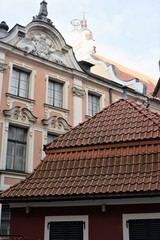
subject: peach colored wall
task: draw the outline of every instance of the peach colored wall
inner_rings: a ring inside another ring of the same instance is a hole
[[[3,136],[2,135],[3,123],[0,123],[0,155],[1,157],[1,153],[2,149],[1,150],[2,144],[1,145],[2,142],[2,138]]]
[[[7,102],[7,97],[6,93],[9,93],[9,81],[12,69],[13,68],[9,67],[5,70],[3,74],[2,97],[0,107],[0,119],[4,119],[6,121],[2,110],[8,110],[16,106],[20,106],[22,110],[22,108],[26,108],[31,107],[31,111],[33,115],[37,117],[37,121],[34,124],[38,130],[34,130],[33,135],[34,135],[33,158],[33,169],[38,165],[43,155],[42,154],[43,148],[42,144],[44,140],[42,135],[44,126],[42,124],[42,120],[51,116],[64,117],[65,113],[60,110],[54,110],[54,108],[49,108],[48,116],[45,115],[45,108],[44,103],[46,103],[46,85],[47,87],[46,75],[50,76],[54,75],[69,82],[68,95],[69,96],[68,101],[68,113],[67,111],[68,118],[66,119],[69,125],[73,125],[73,106],[72,108],[73,102],[72,92],[73,84],[73,76],[71,73],[63,72],[60,70],[56,70],[54,66],[45,65],[43,62],[39,63],[35,61],[22,56],[14,55],[14,52],[7,51],[5,61],[10,67],[12,63],[16,66],[23,66],[21,67],[32,69],[35,73],[34,84],[34,88],[33,101],[21,98],[18,99],[17,97],[11,96],[11,106]],[[4,184],[11,185],[15,183],[20,180],[13,178],[4,178]],[[0,122],[0,149],[1,151],[2,139],[2,125]],[[8,122],[13,122],[10,118]],[[32,102],[32,107],[31,105]]]
[[[33,164],[33,169],[41,162],[39,161],[43,159],[41,159],[43,149],[42,148],[42,132],[38,131],[35,130],[34,133],[34,154],[33,161],[34,159]]]
[[[53,68],[44,65],[43,62],[41,63],[32,62],[32,61],[26,58],[22,58],[21,56],[16,56],[16,62],[14,61],[15,57],[9,55],[7,56],[6,57],[6,61],[9,65],[11,63],[20,64],[23,62],[24,67],[25,65],[31,67],[36,73],[35,81],[34,86],[34,97],[35,103],[33,103],[33,114],[38,117],[37,123],[41,125],[41,120],[45,118],[44,109],[45,111],[44,104],[45,102],[46,104],[46,78],[45,80],[46,74],[49,75],[51,74],[56,75],[60,78],[64,79],[70,82],[69,87],[69,91],[68,108],[69,112],[68,119],[69,124],[72,125],[73,123],[73,109],[72,111],[73,99],[72,94],[73,80],[71,74],[66,74],[61,72],[60,70],[58,71]],[[8,82],[10,75],[11,69],[7,69],[4,73],[3,95],[3,99],[4,99],[2,108],[7,110],[6,102],[7,98],[6,96],[6,92],[8,92]],[[19,101],[15,100],[13,105],[15,106],[19,105],[23,107],[25,107],[24,105],[20,105]],[[51,114],[55,116],[55,111],[51,109]],[[62,116],[61,112],[59,112],[58,116]],[[56,114],[57,116],[57,112],[56,110]]]
[[[4,184],[11,185],[19,183],[21,179],[9,177],[5,177],[4,180]]]

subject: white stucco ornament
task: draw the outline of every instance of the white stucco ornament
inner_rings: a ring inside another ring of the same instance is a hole
[[[28,37],[21,40],[17,45],[17,47],[21,49],[27,53],[31,53],[38,56],[46,59],[57,63],[62,65],[66,65],[65,62],[64,58],[63,60],[63,55],[61,51],[56,49],[56,47],[52,40],[45,34],[43,33],[39,33],[37,34],[36,34],[31,38]]]

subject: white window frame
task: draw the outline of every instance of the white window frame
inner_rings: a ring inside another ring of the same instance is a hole
[[[30,67],[23,65],[25,64],[17,63],[11,63],[10,66],[10,70],[9,85],[8,93],[12,94],[13,95],[11,92],[12,75],[13,69],[17,69],[24,72],[29,73],[29,80],[28,93],[28,97],[24,99],[34,99],[34,91],[35,79],[36,73],[35,75],[35,70],[34,70]],[[19,96],[15,95],[15,97],[20,97],[21,99],[21,96]]]
[[[129,240],[129,226],[127,226],[127,221],[137,219],[160,219],[160,213],[139,213],[135,214],[123,214],[123,240]]]
[[[4,148],[2,148],[1,158],[3,156],[2,160],[3,159],[4,159],[3,163],[1,167],[2,167],[2,169],[6,170],[6,163],[7,151],[8,137],[9,125],[21,128],[25,128],[27,129],[26,150],[25,168],[24,174],[25,173],[31,173],[33,170],[33,163],[34,145],[34,131],[33,127],[28,125],[29,124],[18,124],[14,122],[6,122],[5,126],[3,128],[4,137],[4,141],[1,142],[4,143]],[[8,169],[7,171],[9,171]]]
[[[86,115],[89,116],[88,109],[88,95],[91,94],[96,96],[99,97],[99,102],[100,104],[99,109],[100,107],[99,111],[101,111],[104,107],[104,94],[103,94],[97,90],[89,89],[87,89],[86,92]]]
[[[51,81],[59,83],[63,85],[62,94],[62,108],[67,109],[68,109],[68,89],[69,85],[68,81],[65,80],[67,79],[61,78],[61,77],[49,74],[46,74],[45,78],[46,80],[46,103],[48,106],[48,85],[49,81]]]
[[[20,141],[21,145],[22,143],[24,147],[25,145],[25,156],[23,160],[24,162],[24,171],[22,169],[20,170],[16,170],[22,172],[26,173],[25,172],[26,172],[26,161],[27,149],[27,145],[28,129],[26,128],[13,125],[10,124],[8,130],[8,134],[11,127],[13,128],[20,129],[22,129],[24,131],[23,134],[25,134],[26,131],[26,133],[26,137],[25,141]],[[16,140],[14,139],[15,140],[11,139],[7,139],[7,151],[8,149],[8,143],[12,143],[10,142],[14,143],[14,151],[15,149],[15,142],[17,145],[17,138]],[[8,171],[16,171],[15,168],[14,163],[12,163],[13,165],[13,169],[5,169]],[[6,155],[6,166],[7,164],[7,153]],[[14,155],[14,159],[13,161],[15,160],[15,156]]]
[[[71,221],[81,221],[85,222],[85,226],[83,230],[83,240],[89,240],[89,236],[88,221],[88,216],[86,215],[74,215],[76,216],[72,215],[74,216],[47,216],[45,217],[45,221],[44,240],[49,240],[49,232],[48,223],[54,221],[54,222]]]

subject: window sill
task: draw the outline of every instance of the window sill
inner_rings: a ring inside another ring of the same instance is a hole
[[[13,170],[0,170],[0,173],[3,174],[12,175],[17,176],[26,177],[29,173],[19,171]]]
[[[86,115],[85,114],[85,119],[89,119],[93,116]]]
[[[69,113],[69,110],[67,109],[62,108],[53,106],[45,103],[44,106],[45,107],[49,108],[60,111],[61,112]]]
[[[31,103],[35,103],[35,100],[27,98],[22,97],[8,93],[6,93],[6,96],[9,97],[19,100]]]

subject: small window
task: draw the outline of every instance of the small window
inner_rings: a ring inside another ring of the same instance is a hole
[[[9,235],[10,233],[10,210],[9,205],[2,205],[1,221],[1,226],[0,230],[1,228],[0,233],[2,235]]]
[[[88,96],[88,115],[91,116],[95,115],[96,113],[100,111],[100,97],[96,95],[94,95],[89,93]]]
[[[47,143],[49,143],[56,139],[58,136],[59,135],[49,134],[47,136]]]
[[[29,81],[30,73],[23,71],[19,69],[13,68],[12,72],[11,83],[11,94],[21,97],[26,98],[28,98],[29,90]]]
[[[20,171],[24,172],[25,170],[26,149],[27,130],[28,129],[19,128],[14,126],[10,126],[9,129],[8,138],[7,149],[6,168],[8,170],[13,170]]]
[[[61,83],[50,80],[48,82],[48,104],[53,106],[56,107],[62,108],[63,106],[63,84]]]
[[[55,240],[59,239],[64,240],[83,240],[83,221],[67,221],[63,222],[50,222],[50,240]]]

